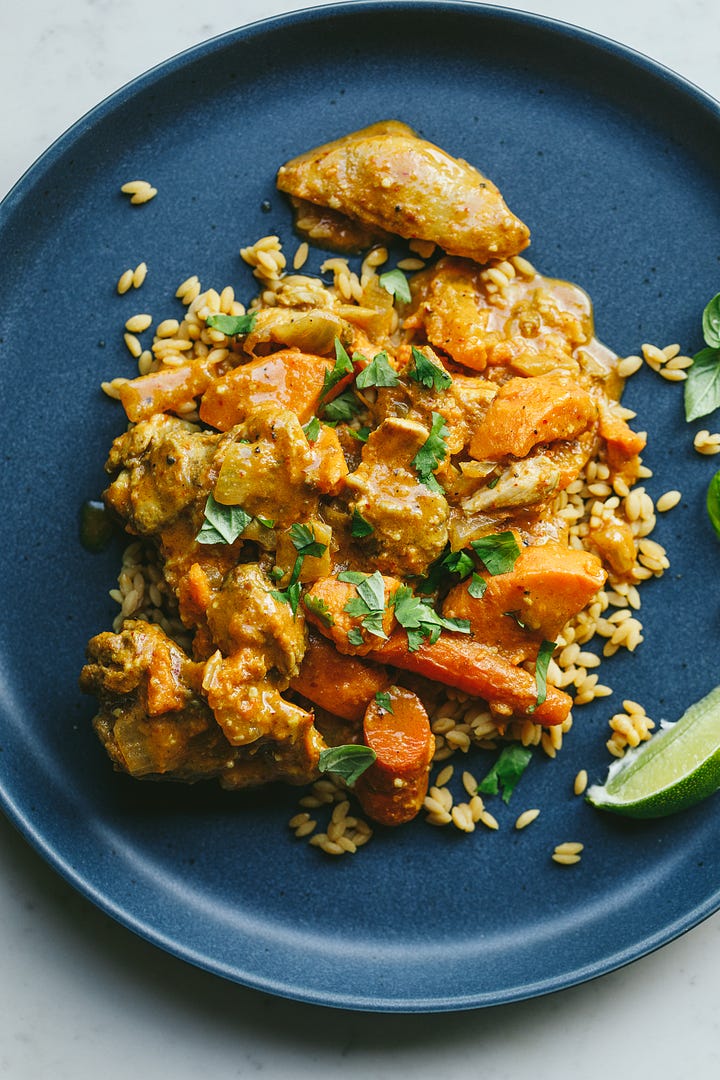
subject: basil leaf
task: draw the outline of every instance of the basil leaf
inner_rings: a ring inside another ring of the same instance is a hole
[[[356,539],[361,539],[370,535],[374,532],[374,527],[362,517],[358,510],[354,510],[351,521],[350,532],[352,537]]]
[[[720,472],[717,472],[712,478],[707,490],[706,501],[707,512],[714,529],[720,539]]]
[[[486,591],[487,585],[487,580],[477,573],[473,573],[471,582],[468,588],[469,595],[474,598],[481,599]]]
[[[509,572],[513,569],[516,561],[520,554],[520,549],[514,535],[511,531],[506,531],[496,534],[491,534],[471,542],[472,548],[484,564],[489,573],[493,576]]]
[[[513,744],[504,748],[493,766],[486,776],[478,785],[477,793],[494,795],[498,793],[501,786],[503,802],[508,803],[519,780],[533,756],[531,749],[517,744]]]
[[[388,692],[377,692],[375,695],[375,700],[380,707],[391,714],[395,713],[392,707],[392,700]]]
[[[342,777],[349,786],[353,785],[357,780],[373,763],[376,759],[375,751],[365,745],[348,744],[323,749],[319,754],[318,768],[321,773],[330,772]]]
[[[330,371],[326,371],[324,377],[320,397],[321,402],[326,396],[346,375],[351,374],[354,370],[352,362],[340,340],[336,337],[334,341],[336,359],[333,367]]]
[[[257,316],[257,312],[252,312],[238,316],[234,316],[223,314],[217,314],[209,315],[206,320],[206,324],[209,328],[216,329],[228,336],[235,336],[249,333],[253,329]]]
[[[705,348],[694,356],[692,365],[688,370],[688,376],[685,382],[684,394],[685,416],[687,421],[691,421],[711,413],[720,406],[720,348]]]
[[[412,345],[412,352],[413,366],[408,372],[410,378],[428,389],[433,389],[437,390],[446,389],[452,384],[452,379],[449,373],[437,363],[433,363],[423,352]]]
[[[361,389],[369,387],[394,387],[400,382],[397,374],[390,364],[387,352],[382,351],[377,353],[371,362],[357,376],[355,382],[356,386]]]
[[[211,544],[218,543],[231,544],[236,540],[252,521],[252,517],[239,506],[219,504],[210,493],[207,499],[204,514],[203,523],[195,539],[202,544]]]
[[[396,268],[379,275],[379,284],[389,293],[404,303],[410,303],[412,298],[408,281],[402,270]]]
[[[702,322],[703,334],[706,344],[710,347],[716,349],[720,349],[720,292],[713,297],[713,298],[706,306],[703,313]]]
[[[446,438],[449,434],[443,415],[433,411],[431,429],[427,439],[412,459],[411,464],[417,471],[422,482],[433,490],[442,492],[442,488],[432,474],[444,460],[447,453]]]
[[[547,691],[547,674],[549,663],[557,646],[557,642],[544,640],[541,644],[536,662],[535,676],[537,691],[537,702],[527,711],[534,712],[537,707],[543,704],[546,699]]]

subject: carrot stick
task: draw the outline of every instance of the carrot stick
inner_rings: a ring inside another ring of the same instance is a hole
[[[383,667],[363,661],[356,657],[341,655],[328,640],[311,632],[305,654],[298,673],[289,685],[310,701],[331,713],[351,722],[361,723],[369,702],[373,700],[376,693],[386,691],[392,682],[391,676]]]
[[[434,739],[427,714],[419,698],[412,691],[392,685],[383,704],[373,699],[366,710],[363,725],[364,742],[376,753],[376,760],[362,775],[355,784],[354,790],[365,812],[376,821],[393,827],[412,819],[422,807],[427,789],[430,764],[434,751]]]

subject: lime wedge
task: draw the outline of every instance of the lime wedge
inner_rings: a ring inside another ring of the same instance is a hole
[[[665,816],[687,808],[707,797],[720,788],[720,686],[690,707],[676,723],[664,725],[653,738],[611,765],[604,786],[595,785],[588,789],[586,800],[597,808],[637,818],[649,818]]]

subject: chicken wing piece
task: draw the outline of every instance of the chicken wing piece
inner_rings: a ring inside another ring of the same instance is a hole
[[[281,166],[277,175],[278,189],[312,204],[327,207],[372,230],[380,230],[408,238],[434,242],[449,253],[484,263],[494,258],[506,259],[522,251],[529,243],[529,229],[509,210],[496,186],[469,163],[453,157],[435,145],[418,137],[409,126],[393,120],[376,124],[309,151]]]

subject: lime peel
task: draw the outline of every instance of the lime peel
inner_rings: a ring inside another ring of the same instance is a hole
[[[604,785],[594,785],[587,790],[586,801],[597,808],[636,818],[662,817],[685,809],[706,798],[720,788],[720,685],[690,707],[676,723],[663,723],[660,730],[650,741],[631,751],[611,765]]]

